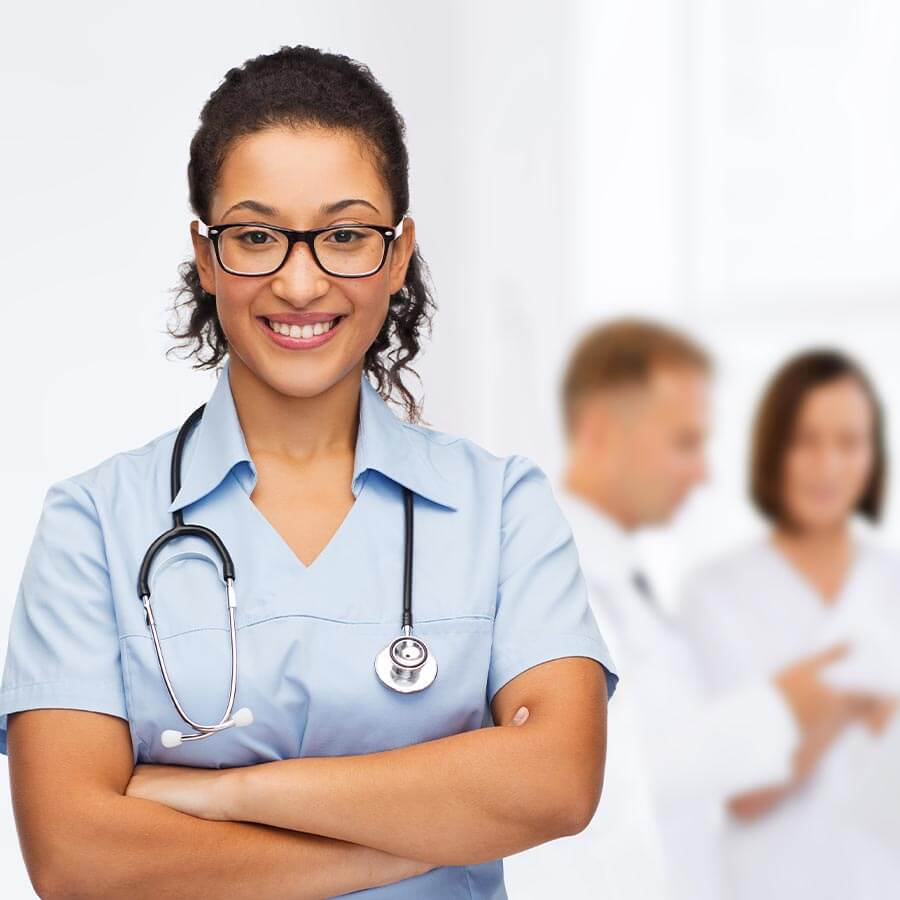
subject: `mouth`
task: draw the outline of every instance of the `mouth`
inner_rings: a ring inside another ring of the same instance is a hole
[[[256,317],[260,326],[278,346],[289,349],[307,349],[319,346],[331,339],[347,316],[340,315],[329,321],[303,325],[289,325],[285,323],[274,322],[263,316]]]

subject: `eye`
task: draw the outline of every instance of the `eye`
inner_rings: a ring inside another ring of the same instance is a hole
[[[326,236],[326,241],[338,244],[350,244],[362,239],[365,237],[365,233],[362,229],[340,228],[330,232]]]
[[[257,229],[255,229],[239,233],[238,239],[243,243],[255,246],[260,246],[266,243],[266,239],[275,240],[269,232]],[[257,236],[262,238],[264,240],[245,240],[248,238],[252,238],[252,236]]]

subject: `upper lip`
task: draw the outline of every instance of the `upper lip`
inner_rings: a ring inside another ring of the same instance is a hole
[[[264,315],[271,322],[277,322],[291,325],[298,324],[296,325],[313,324],[319,322],[328,322],[342,315],[337,313],[323,312],[297,312],[295,313],[287,313]]]

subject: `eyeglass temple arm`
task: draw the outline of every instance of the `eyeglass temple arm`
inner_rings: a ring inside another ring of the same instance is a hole
[[[404,214],[398,223],[395,227],[394,232],[394,239],[399,238],[402,234],[405,220],[408,214]]]

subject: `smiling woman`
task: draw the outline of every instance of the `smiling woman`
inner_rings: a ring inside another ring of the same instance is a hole
[[[197,896],[322,898],[355,891],[369,898],[504,899],[502,856],[583,829],[599,802],[605,757],[606,706],[618,679],[589,607],[574,540],[542,469],[523,455],[496,456],[472,441],[421,425],[420,407],[402,380],[433,311],[409,206],[403,121],[367,67],[342,56],[300,46],[282,48],[229,71],[203,110],[189,165],[194,258],[183,265],[180,304],[188,320],[173,329],[201,366],[221,369],[210,399],[182,425],[49,487],[17,595],[0,700],[0,751],[9,753],[14,805],[26,864],[40,895]],[[397,394],[406,414],[401,418],[387,405]]]

